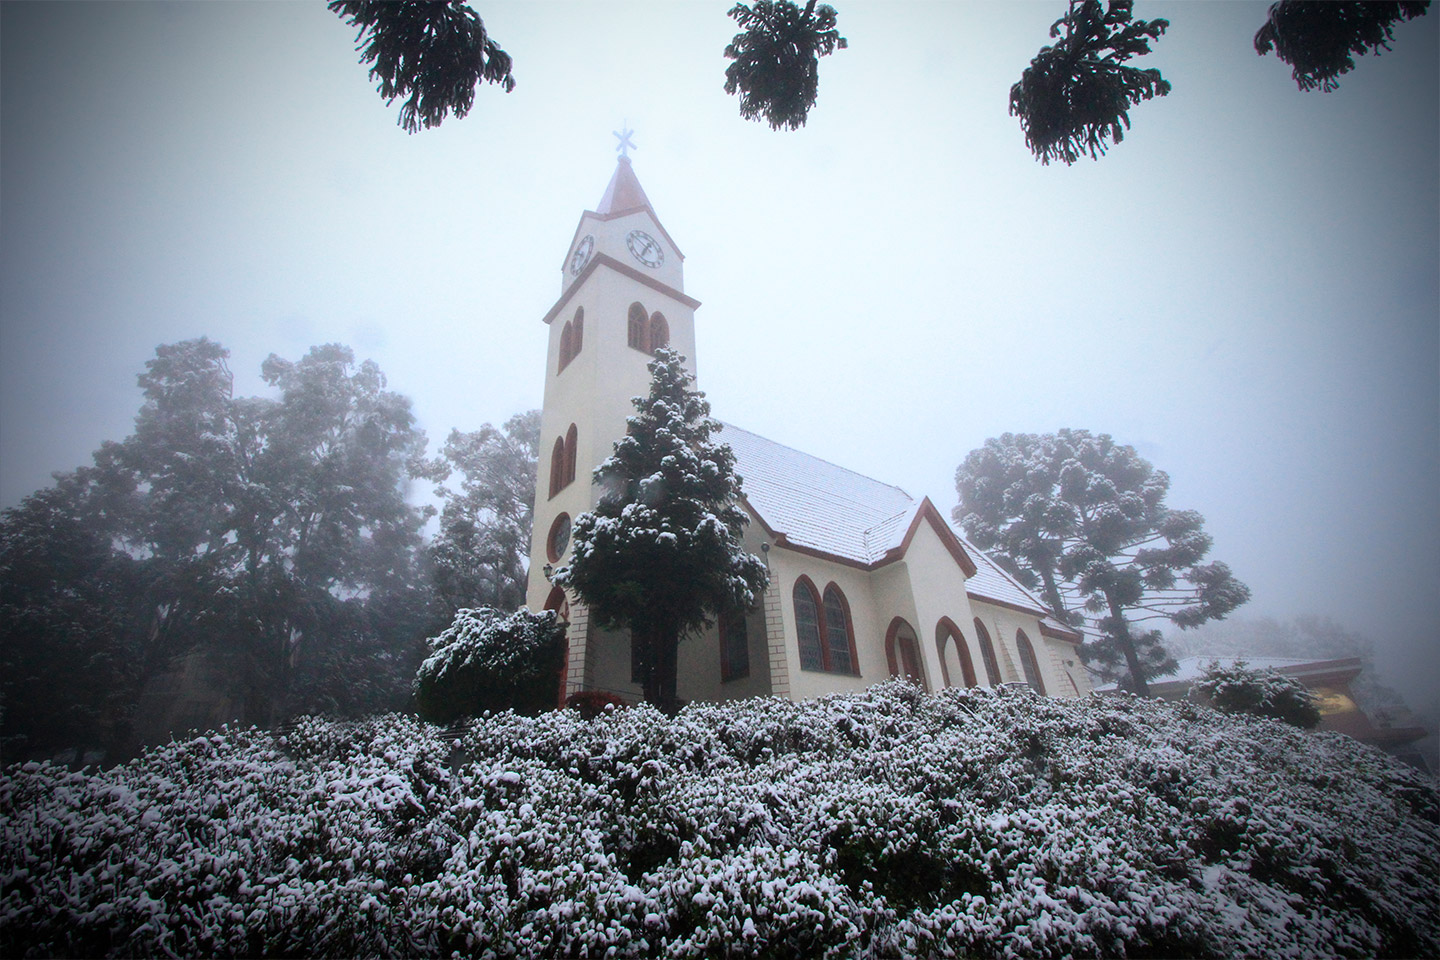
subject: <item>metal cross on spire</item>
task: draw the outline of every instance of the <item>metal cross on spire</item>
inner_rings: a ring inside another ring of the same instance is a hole
[[[630,129],[624,124],[622,124],[622,131],[618,132],[612,131],[612,135],[616,137],[619,142],[616,147],[622,157],[628,158],[628,149],[638,149],[630,139],[634,131]]]

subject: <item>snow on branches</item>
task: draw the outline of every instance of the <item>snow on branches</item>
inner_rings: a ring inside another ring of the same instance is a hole
[[[692,706],[670,718],[645,705],[584,720],[573,710],[526,718],[507,712],[471,721],[454,747],[425,723],[395,715],[353,723],[306,720],[284,736],[228,730],[169,745],[113,770],[72,772],[46,763],[7,767],[0,779],[0,923],[7,955],[600,955],[967,956],[1407,956],[1440,954],[1440,918],[1432,888],[1440,863],[1440,799],[1433,780],[1347,737],[1176,703],[1120,697],[1059,701],[1008,688],[924,694],[900,681],[799,704],[773,698]]]

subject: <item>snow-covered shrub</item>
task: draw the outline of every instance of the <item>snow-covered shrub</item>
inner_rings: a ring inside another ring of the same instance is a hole
[[[1433,780],[1351,739],[1178,703],[1118,697],[1058,701],[1007,688],[925,695],[899,682],[798,704],[778,699],[692,705],[670,718],[646,704],[585,720],[569,709],[529,718],[507,711],[470,721],[453,746],[431,725],[395,715],[362,722],[303,721],[283,737],[227,730],[152,751],[123,767],[79,774],[46,763],[7,767],[0,779],[0,950],[5,955],[577,956],[647,956],[1222,957],[1431,956],[1440,954],[1440,910],[1433,895],[1440,868],[1440,798]]]
[[[1228,713],[1242,713],[1279,720],[1304,729],[1317,726],[1321,717],[1317,699],[1300,681],[1267,668],[1262,670],[1248,668],[1243,660],[1226,667],[1215,661],[1210,664],[1200,679],[1192,685],[1192,691],[1215,708]]]
[[[534,713],[555,706],[558,694],[558,677],[565,654],[565,628],[552,610],[535,614],[525,608],[510,614],[487,607],[458,610],[451,626],[429,641],[431,653],[417,671],[414,683],[416,707],[423,718],[442,724],[486,711],[514,710],[521,713]]]

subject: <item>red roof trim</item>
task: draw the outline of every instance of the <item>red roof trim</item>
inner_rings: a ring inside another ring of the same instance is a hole
[[[699,307],[701,302],[627,265],[604,253],[598,253],[576,279],[542,318],[543,323],[550,324],[569,302],[583,282],[601,265],[608,266],[613,270],[661,293],[692,309]]]

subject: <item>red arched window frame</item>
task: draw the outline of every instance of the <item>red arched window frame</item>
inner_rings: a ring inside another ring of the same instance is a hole
[[[576,313],[573,320],[573,324],[571,344],[571,357],[572,359],[580,353],[583,347],[583,338],[584,312],[583,307],[577,307]]]
[[[801,669],[859,676],[852,621],[847,601],[842,591],[832,582],[822,595],[807,576],[798,577],[792,592],[792,601],[795,613]]]
[[[565,471],[563,487],[575,481],[578,437],[578,433],[576,425],[572,423],[567,432],[565,439]]]
[[[943,617],[936,626],[936,638],[937,650],[942,668],[942,677],[947,687],[954,685],[954,678],[950,677],[946,655],[946,642],[953,644],[961,667],[963,684],[967,688],[977,686],[976,677],[966,641],[957,625],[949,617]]]
[[[646,310],[640,303],[636,302],[631,304],[628,311],[627,334],[627,342],[630,347],[645,352],[649,352],[649,325]]]
[[[656,350],[669,344],[669,329],[667,319],[658,311],[652,315],[649,325],[649,334],[647,346],[647,351],[652,353]]]
[[[908,622],[898,616],[893,618],[887,630],[885,644],[888,665],[891,677],[905,676],[915,681],[924,689],[929,689],[925,677],[923,661],[919,649],[918,636]]]
[[[1044,695],[1046,691],[1034,649],[1028,637],[1023,630],[1017,630],[1017,644],[1026,681],[1036,693]]]
[[[985,668],[987,676],[988,685],[995,686],[1000,683],[1000,675],[994,647],[990,637],[983,623],[979,618],[975,618],[974,622],[977,638]]]
[[[550,467],[549,497],[553,498],[565,486],[566,452],[566,446],[563,438],[557,437],[553,446]]]

